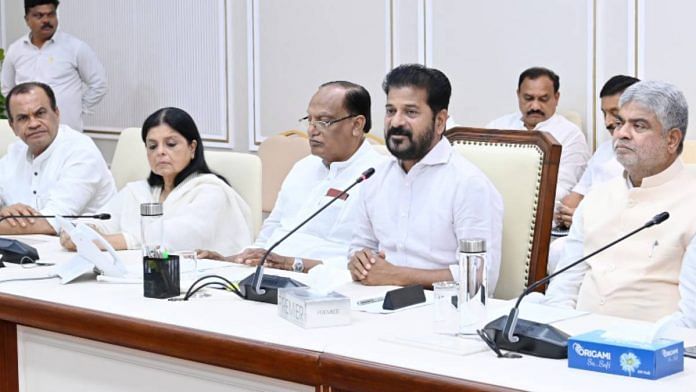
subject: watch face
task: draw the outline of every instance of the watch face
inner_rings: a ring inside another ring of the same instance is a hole
[[[301,272],[305,269],[304,268],[303,262],[301,258],[295,258],[292,268],[294,272]]]

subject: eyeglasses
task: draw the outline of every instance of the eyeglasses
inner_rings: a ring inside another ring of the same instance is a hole
[[[496,353],[498,358],[519,358],[523,357],[520,354],[512,352],[503,353],[500,349],[497,343],[492,339],[490,337],[485,330],[481,329],[476,331],[479,337],[487,344],[490,349]]]
[[[332,125],[341,121],[358,116],[357,114],[352,114],[338,119],[326,121],[314,120],[310,120],[308,115],[298,120],[304,127],[309,128],[310,125],[315,127],[315,128],[325,132],[328,128]]]

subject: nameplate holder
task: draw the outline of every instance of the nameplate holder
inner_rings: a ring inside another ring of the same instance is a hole
[[[409,306],[425,302],[426,300],[423,287],[420,285],[413,285],[393,290],[386,292],[383,305],[383,309],[388,310],[397,310]]]
[[[278,290],[278,300],[277,307],[279,316],[295,324],[304,328],[314,328],[347,325],[351,323],[350,306],[350,299],[343,295],[335,292],[331,292],[327,294],[321,294],[317,293],[308,287],[297,287],[293,288],[282,288]]]

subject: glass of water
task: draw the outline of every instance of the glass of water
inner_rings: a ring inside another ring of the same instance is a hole
[[[198,268],[198,262],[196,252],[195,250],[183,250],[172,253],[179,256],[179,267],[182,274],[192,274],[197,275],[199,271]]]
[[[446,281],[442,282],[436,282],[433,284],[434,294],[434,331],[437,333],[455,335],[459,333],[459,317],[457,305],[458,293],[459,286],[457,282],[451,281]]]

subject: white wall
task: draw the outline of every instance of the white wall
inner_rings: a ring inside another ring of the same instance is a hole
[[[447,0],[153,0],[149,2],[112,0],[69,0],[60,5],[61,27],[91,43],[110,72],[111,92],[87,124],[91,129],[112,131],[142,122],[144,115],[165,104],[181,105],[193,112],[209,144],[243,151],[254,150],[263,137],[298,127],[297,119],[305,113],[308,99],[321,82],[342,78],[363,84],[373,95],[374,133],[381,136],[384,99],[380,84],[386,72],[398,63],[421,62],[445,71],[454,86],[450,111],[459,124],[479,126],[500,115],[516,109],[515,89],[519,73],[528,66],[541,65],[554,69],[561,77],[561,109],[580,113],[591,145],[606,139],[597,96],[605,80],[618,73],[673,82],[684,91],[692,105],[696,105],[696,84],[692,83],[690,68],[696,56],[692,48],[696,38],[696,28],[688,18],[696,12],[696,3],[682,0],[525,0],[465,1]],[[0,29],[8,44],[25,32],[21,1],[0,0]],[[113,140],[116,135],[100,133],[94,137]],[[106,151],[111,140],[99,143]]]

